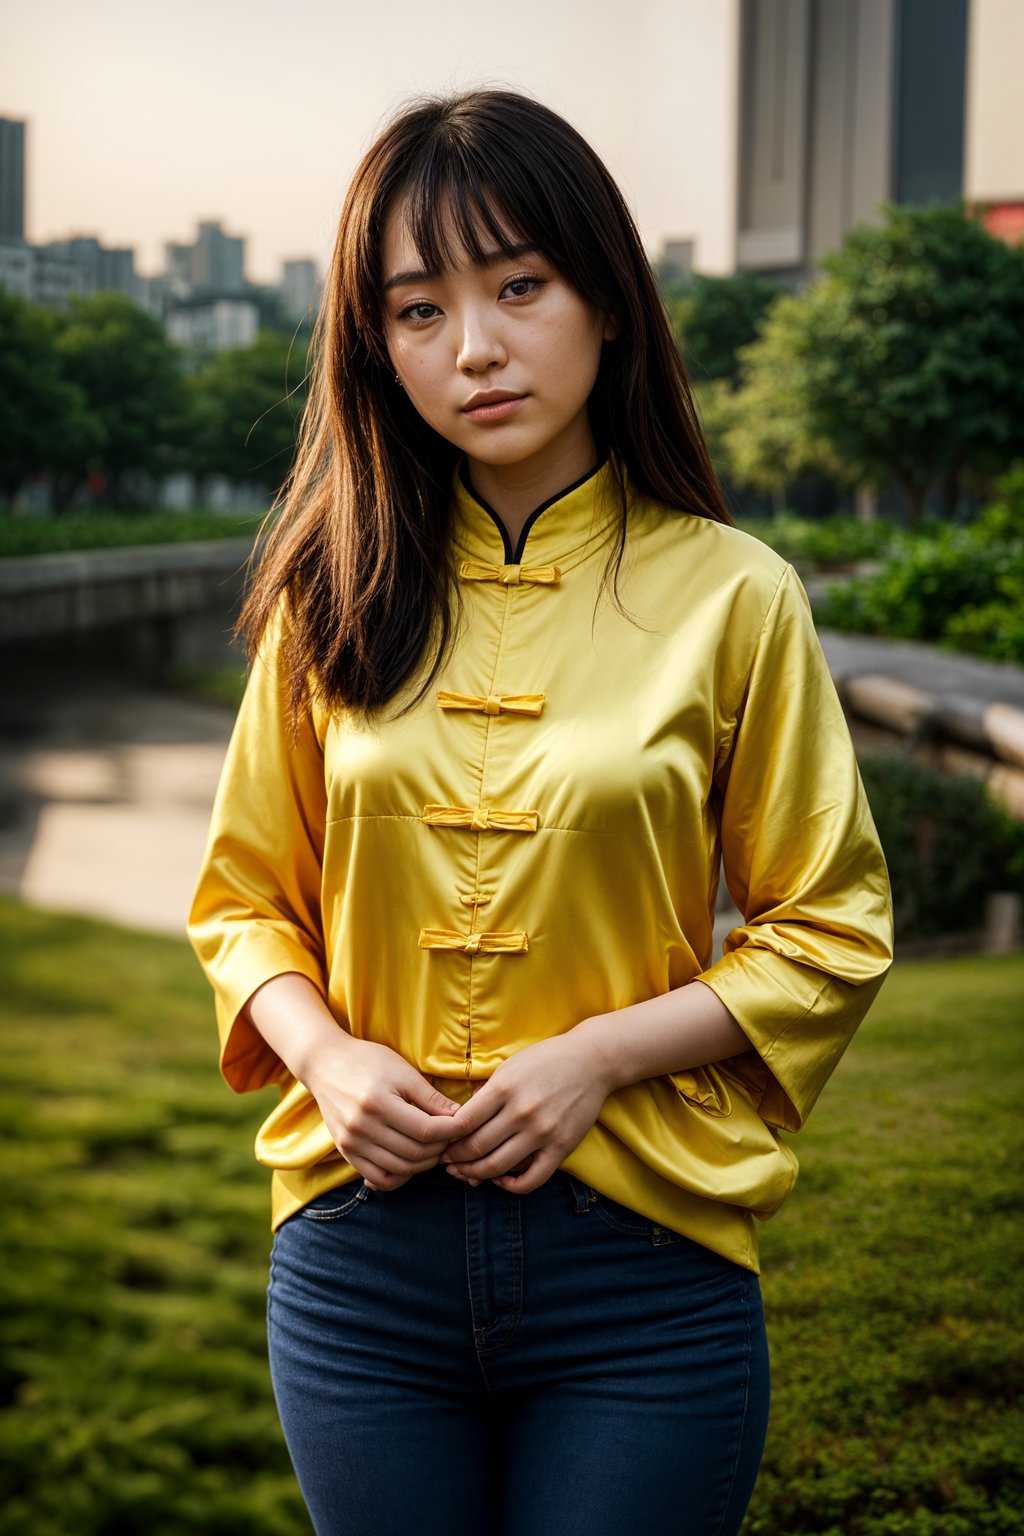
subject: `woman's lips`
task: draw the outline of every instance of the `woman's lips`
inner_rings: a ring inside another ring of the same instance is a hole
[[[525,400],[526,396],[521,396],[494,402],[463,411],[464,415],[475,421],[483,423],[502,420],[513,414]]]

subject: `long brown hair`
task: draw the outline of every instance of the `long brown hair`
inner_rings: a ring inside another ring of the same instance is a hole
[[[433,664],[406,710],[430,688],[455,632],[458,597],[450,542],[451,480],[460,452],[424,422],[395,381],[384,338],[381,250],[384,225],[396,198],[407,199],[410,234],[427,271],[450,266],[459,247],[475,262],[489,241],[504,252],[526,239],[547,258],[584,300],[619,321],[616,339],[606,342],[588,408],[595,441],[610,458],[622,513],[603,578],[612,573],[614,598],[627,534],[626,477],[640,492],[682,512],[733,525],[707,452],[685,370],[634,221],[615,182],[594,150],[563,118],[531,98],[507,90],[483,89],[420,98],[391,121],[364,155],[346,196],[311,346],[310,386],[292,469],[263,523],[250,562],[248,591],[236,625],[251,660],[279,603],[288,614],[282,651],[293,729],[310,676],[319,701],[372,712],[393,697],[433,648]]]

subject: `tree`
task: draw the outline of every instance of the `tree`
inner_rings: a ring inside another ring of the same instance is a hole
[[[285,477],[294,454],[297,422],[306,398],[307,351],[303,341],[277,332],[262,332],[250,346],[214,353],[188,380],[192,423],[187,464],[200,479],[217,473],[237,483],[256,481],[276,490]]]
[[[97,451],[102,441],[101,423],[90,413],[84,390],[62,376],[52,328],[44,312],[0,287],[0,440],[4,444],[0,462],[0,494],[10,503],[28,476],[50,469],[57,446],[73,444],[76,452],[84,456]]]
[[[739,350],[740,384],[718,408],[723,459],[734,481],[772,495],[777,510],[791,482],[815,474],[847,487],[869,483],[874,479],[871,466],[849,455],[844,457],[815,416],[813,386],[806,362],[809,295],[781,295],[767,314],[759,339]]]
[[[718,379],[736,380],[741,369],[737,350],[755,339],[772,304],[784,290],[754,274],[741,273],[731,276],[696,275],[687,285],[671,285],[666,292],[666,307],[688,370],[696,383]]]
[[[941,481],[952,513],[965,477],[983,480],[1005,469],[1024,449],[1024,253],[993,238],[961,205],[900,208],[883,203],[884,227],[855,226],[839,250],[822,258],[823,275],[797,297],[780,300],[772,309],[759,339],[740,353],[746,381],[741,404],[748,413],[764,407],[772,396],[771,380],[786,382],[788,408],[802,415],[810,443],[826,444],[849,475],[875,484],[892,476],[904,490],[910,526],[918,524],[931,491]]]
[[[47,317],[54,330],[54,342],[63,377],[81,391],[100,427],[99,443],[87,450],[80,440],[54,444],[51,460],[58,473],[55,484],[55,505],[65,504],[91,466],[105,474],[109,502],[117,508],[125,504],[124,478],[134,470],[160,477],[170,465],[171,448],[180,439],[185,416],[186,396],[178,350],[167,339],[160,323],[119,292],[104,292],[88,297],[74,296],[67,313],[53,312]]]

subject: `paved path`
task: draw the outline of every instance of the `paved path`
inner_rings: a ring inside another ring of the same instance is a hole
[[[206,838],[211,803],[231,725],[230,711],[121,683],[98,672],[39,662],[20,666],[0,697],[0,888],[43,908],[82,912],[142,928],[181,936]],[[943,654],[923,646],[839,635],[823,631],[823,645],[834,673],[877,671],[938,691],[953,690],[1024,706],[1024,669]],[[738,915],[724,910],[716,923],[717,945]]]
[[[1006,703],[1024,709],[1024,667],[942,651],[935,647],[912,641],[895,641],[876,637],[852,635],[821,629],[819,636],[834,677],[877,672],[935,693],[953,692],[967,695],[977,701]]]
[[[184,700],[91,674],[67,677],[50,668],[31,669],[6,684],[0,713],[0,888],[39,907],[85,913],[141,928],[181,936],[205,841],[211,804],[231,724],[231,713],[219,706]]]

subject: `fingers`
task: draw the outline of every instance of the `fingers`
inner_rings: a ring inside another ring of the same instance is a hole
[[[427,1116],[399,1095],[374,1095],[358,1103],[349,1114],[347,1128],[354,1152],[372,1148],[385,1156],[383,1162],[407,1163],[414,1169],[432,1165],[447,1148],[451,1138],[437,1133],[441,1118]]]
[[[438,1159],[434,1158],[416,1163],[405,1161],[394,1167],[387,1154],[382,1154],[379,1148],[374,1148],[372,1159],[359,1153],[347,1159],[359,1169],[370,1188],[384,1192],[397,1189],[417,1173],[424,1172],[436,1165]]]
[[[388,1173],[380,1165],[364,1157],[360,1157],[359,1162],[353,1164],[363,1177],[365,1183],[370,1189],[380,1191],[398,1187],[398,1183],[388,1182],[396,1177]]]
[[[517,1175],[513,1172],[494,1178],[492,1182],[511,1193],[526,1194],[542,1186],[548,1180],[559,1165],[557,1157],[537,1153],[527,1170]]]
[[[486,1178],[496,1179],[532,1167],[531,1159],[537,1157],[538,1149],[530,1141],[526,1133],[522,1132],[510,1137],[492,1150],[475,1158],[455,1159],[448,1162],[448,1170],[454,1177],[461,1177],[478,1182]],[[440,1161],[445,1163],[447,1154],[442,1154]]]

